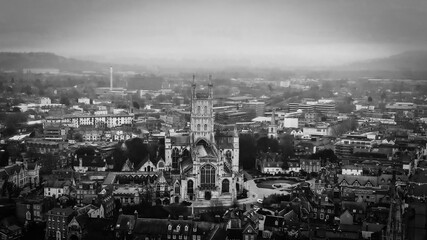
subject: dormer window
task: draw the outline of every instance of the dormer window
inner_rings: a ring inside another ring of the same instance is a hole
[[[185,231],[188,231],[188,225],[185,226]]]
[[[172,225],[169,224],[168,226],[168,230],[172,230]]]
[[[276,220],[275,223],[276,226],[278,226],[278,220]]]
[[[180,226],[179,224],[176,228],[176,231],[180,231]]]

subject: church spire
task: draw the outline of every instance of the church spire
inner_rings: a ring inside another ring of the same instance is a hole
[[[271,121],[271,125],[276,125],[275,120],[275,109],[273,108]]]

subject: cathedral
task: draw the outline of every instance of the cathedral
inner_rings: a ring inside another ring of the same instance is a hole
[[[175,176],[173,181],[174,195],[179,197],[179,201],[203,201],[219,200],[223,205],[228,205],[237,199],[237,194],[242,191],[243,178],[239,170],[239,137],[236,128],[232,131],[214,132],[213,91],[213,86],[210,82],[206,90],[197,90],[193,75],[193,82],[191,88],[191,109],[190,132],[186,134],[176,134],[168,133],[165,138],[165,169],[170,171]]]

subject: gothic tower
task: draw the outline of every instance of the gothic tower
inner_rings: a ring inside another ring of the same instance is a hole
[[[268,128],[268,138],[273,139],[277,139],[277,126],[275,120],[275,110],[273,109],[272,115],[271,122]]]
[[[197,92],[196,87],[194,80],[194,74],[193,76],[191,104],[191,134],[192,132],[191,141],[192,146],[199,138],[205,139],[212,143],[215,141],[214,136],[214,126],[213,103],[213,84],[210,82],[208,85],[208,91],[201,92]]]

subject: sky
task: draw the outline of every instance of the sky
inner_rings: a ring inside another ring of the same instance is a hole
[[[113,59],[126,58],[193,59],[202,61],[208,59],[241,59],[248,60],[254,65],[271,64],[288,66],[319,65],[337,65],[357,61],[388,56],[405,51],[427,49],[427,0],[240,0],[153,0],[149,1],[141,0],[0,0],[0,51],[38,51],[51,52],[66,56],[104,56]]]

